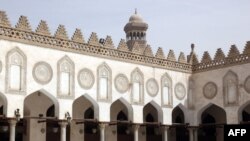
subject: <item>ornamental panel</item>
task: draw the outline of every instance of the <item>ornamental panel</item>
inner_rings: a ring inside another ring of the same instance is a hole
[[[155,97],[157,95],[159,88],[157,81],[153,78],[151,78],[147,81],[146,86],[146,88],[149,95],[153,97]]]
[[[85,89],[89,89],[93,86],[95,79],[94,80],[94,75],[91,70],[90,70],[86,68],[85,68],[81,70],[80,70],[78,74],[78,82],[81,87]]]
[[[215,97],[217,93],[217,85],[213,82],[209,82],[205,84],[203,88],[203,94],[207,99],[211,99]]]
[[[176,96],[179,100],[183,100],[186,95],[186,90],[185,86],[181,83],[180,82],[176,84],[175,87],[175,94]]]
[[[123,93],[124,93],[128,90],[129,86],[129,81],[127,77],[123,74],[118,74],[115,79],[115,86],[118,92]]]
[[[44,62],[40,62],[36,63],[33,69],[33,77],[36,82],[40,84],[46,84],[50,82],[52,78],[53,74],[52,68],[51,67],[48,63]]]

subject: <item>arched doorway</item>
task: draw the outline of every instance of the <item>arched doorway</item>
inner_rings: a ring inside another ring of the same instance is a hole
[[[26,131],[24,135],[24,140],[27,141],[35,141],[33,140],[40,141],[60,141],[60,131],[58,123],[55,119],[58,117],[59,113],[58,114],[59,109],[59,105],[57,99],[47,92],[43,90],[42,90],[35,92],[27,96],[24,101],[24,116],[26,127]]]
[[[189,136],[188,131],[184,125],[185,123],[185,116],[183,110],[178,106],[174,108],[172,112],[172,122],[174,126],[173,131],[174,133],[175,131],[175,135],[174,137],[176,141],[189,141]]]
[[[223,128],[217,125],[221,124],[225,124],[226,122],[226,113],[223,109],[218,106],[213,104],[209,104],[209,105],[205,107],[203,113],[202,111],[200,117],[201,127],[199,130],[199,132],[198,137],[199,141],[220,141],[224,140],[223,136]]]
[[[250,122],[250,101],[247,102],[240,107],[238,113],[239,119],[239,123],[241,123]]]
[[[71,125],[71,140],[83,141],[99,141],[100,139],[100,133],[98,129],[98,123],[96,122],[98,119],[98,117],[99,109],[97,104],[89,95],[85,94],[76,99],[73,104],[73,121]]]
[[[117,138],[116,136],[117,141],[133,141],[134,139],[133,133],[131,130],[131,126],[129,125],[129,121],[132,121],[133,114],[132,107],[125,99],[121,98],[112,103],[112,104],[110,108],[110,114],[111,122],[113,121],[117,121],[117,127],[116,125],[117,134]]]
[[[162,123],[162,119],[163,117],[161,107],[158,105],[153,101],[144,106],[143,111],[143,119],[146,126],[146,141],[162,141],[162,135],[160,126],[159,126],[156,124]]]
[[[7,100],[5,96],[5,94],[4,96],[1,92],[0,95],[0,121],[1,119],[0,126],[0,141],[9,141],[9,126],[8,121],[4,120],[4,116],[5,117],[7,113],[6,109],[7,111]]]

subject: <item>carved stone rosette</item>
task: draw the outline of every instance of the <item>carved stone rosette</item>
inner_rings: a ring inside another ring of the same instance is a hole
[[[175,87],[175,94],[176,96],[179,100],[183,100],[186,95],[186,90],[185,86],[181,83],[180,82],[176,84]]]
[[[204,97],[208,98],[206,99],[211,99],[215,97],[217,93],[217,85],[213,82],[209,82],[205,84],[203,88],[203,93]]]
[[[78,74],[78,82],[81,87],[85,89],[89,89],[93,86],[95,79],[94,80],[94,75],[91,70],[90,70],[86,68],[85,68],[81,70],[80,70]]]
[[[40,84],[44,84],[42,85],[49,83],[51,81],[53,74],[53,72],[51,66],[47,63],[42,61],[37,63],[36,63],[33,69],[33,76],[35,81]]]
[[[150,80],[149,78],[146,84],[146,87],[147,91],[150,96],[155,97],[157,94],[159,90],[159,87],[157,82],[154,78],[150,78]]]
[[[124,93],[128,90],[129,86],[129,81],[127,77],[123,74],[118,74],[115,78],[115,87],[117,91],[121,93]]]

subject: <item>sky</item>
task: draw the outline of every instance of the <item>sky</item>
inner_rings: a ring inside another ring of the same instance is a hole
[[[20,15],[27,16],[33,30],[35,30],[40,20],[44,20],[48,23],[51,33],[54,34],[59,24],[65,25],[69,37],[71,37],[76,28],[81,28],[86,42],[92,32],[96,32],[99,38],[104,38],[108,35],[112,36],[113,42],[117,48],[120,40],[126,38],[123,29],[129,18],[137,8],[138,13],[149,26],[147,33],[147,41],[155,54],[159,46],[162,47],[167,56],[169,49],[174,49],[176,59],[181,51],[188,55],[191,49],[190,47],[191,43],[195,43],[195,50],[198,55],[198,59],[202,57],[204,51],[208,51],[213,59],[216,49],[221,47],[226,55],[227,55],[231,45],[235,44],[239,49],[242,52],[247,41],[250,41],[250,0],[14,0],[0,0],[0,10],[5,11],[13,27],[16,24]]]

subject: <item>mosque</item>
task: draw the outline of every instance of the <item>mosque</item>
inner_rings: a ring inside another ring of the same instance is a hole
[[[52,35],[46,22],[42,20],[34,31],[32,30],[27,17],[21,15],[15,27],[11,25],[5,12],[0,10],[0,141],[223,141],[223,127],[228,124],[247,124],[250,120],[250,44],[249,40],[241,53],[234,44],[226,55],[221,48],[217,50],[213,59],[208,52],[204,52],[202,59],[198,60],[195,50],[195,45],[191,44],[190,54],[186,56],[181,52],[177,57],[172,49],[166,54],[161,47],[157,51],[154,55],[146,40],[148,25],[136,11],[130,18],[124,29],[126,39],[121,39],[118,48],[114,46],[111,36],[99,39],[96,33],[92,33],[88,40],[84,37],[80,29],[76,29],[73,35],[70,39],[64,26],[60,24],[56,32]]]

